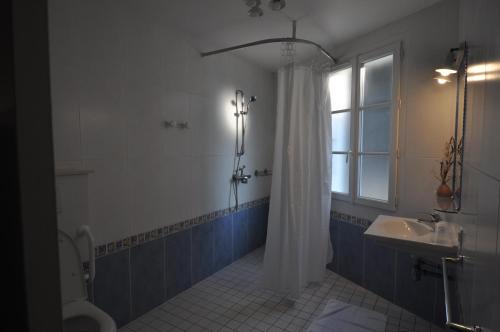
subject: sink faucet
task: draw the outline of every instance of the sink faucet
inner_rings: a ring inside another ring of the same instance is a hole
[[[436,223],[437,223],[442,220],[441,216],[439,213],[435,212],[431,213],[421,213],[428,216],[431,218],[418,218],[417,221],[424,224],[429,225],[432,227],[433,231],[435,231],[436,227]]]

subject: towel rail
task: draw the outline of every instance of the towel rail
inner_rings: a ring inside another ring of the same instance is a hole
[[[447,268],[447,262],[454,263],[463,263],[463,256],[456,257],[441,257],[442,264],[443,284],[445,300],[446,325],[446,326],[455,331],[464,332],[481,332],[482,328],[476,325],[474,326],[468,326],[452,322],[452,316],[450,302],[449,288]]]

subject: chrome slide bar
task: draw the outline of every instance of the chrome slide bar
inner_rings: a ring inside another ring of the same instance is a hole
[[[452,322],[452,316],[450,304],[450,293],[448,279],[447,266],[447,262],[456,263],[463,263],[463,256],[456,257],[441,257],[442,262],[442,266],[443,284],[445,300],[446,324],[446,326],[455,331],[464,332],[481,332],[482,328],[478,326],[467,326],[460,324]]]

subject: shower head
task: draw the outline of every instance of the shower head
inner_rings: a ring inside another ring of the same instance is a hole
[[[282,9],[286,6],[286,1],[284,0],[270,0],[268,4],[269,8],[273,10],[274,11],[278,11]]]
[[[256,7],[252,7],[248,12],[248,15],[251,17],[259,17],[263,15],[263,10],[258,6],[254,6]]]
[[[245,114],[248,114],[250,110],[250,104],[254,103],[257,99],[257,97],[255,96],[250,96],[250,98],[248,102],[246,104],[246,110]]]

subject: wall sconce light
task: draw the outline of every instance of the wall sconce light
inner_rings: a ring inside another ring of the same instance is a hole
[[[443,85],[447,83],[451,82],[450,78],[446,76],[442,75],[439,76],[434,77],[434,78],[437,82],[438,84]]]
[[[457,72],[457,70],[450,67],[440,67],[442,68],[438,68],[434,70],[439,73],[441,76],[446,77],[452,74],[456,74]]]
[[[460,66],[462,62],[464,51],[463,53],[463,48],[453,48],[449,50],[444,63],[439,67],[434,70],[440,75],[434,78],[438,83],[442,85],[451,82],[450,75],[455,74]]]

